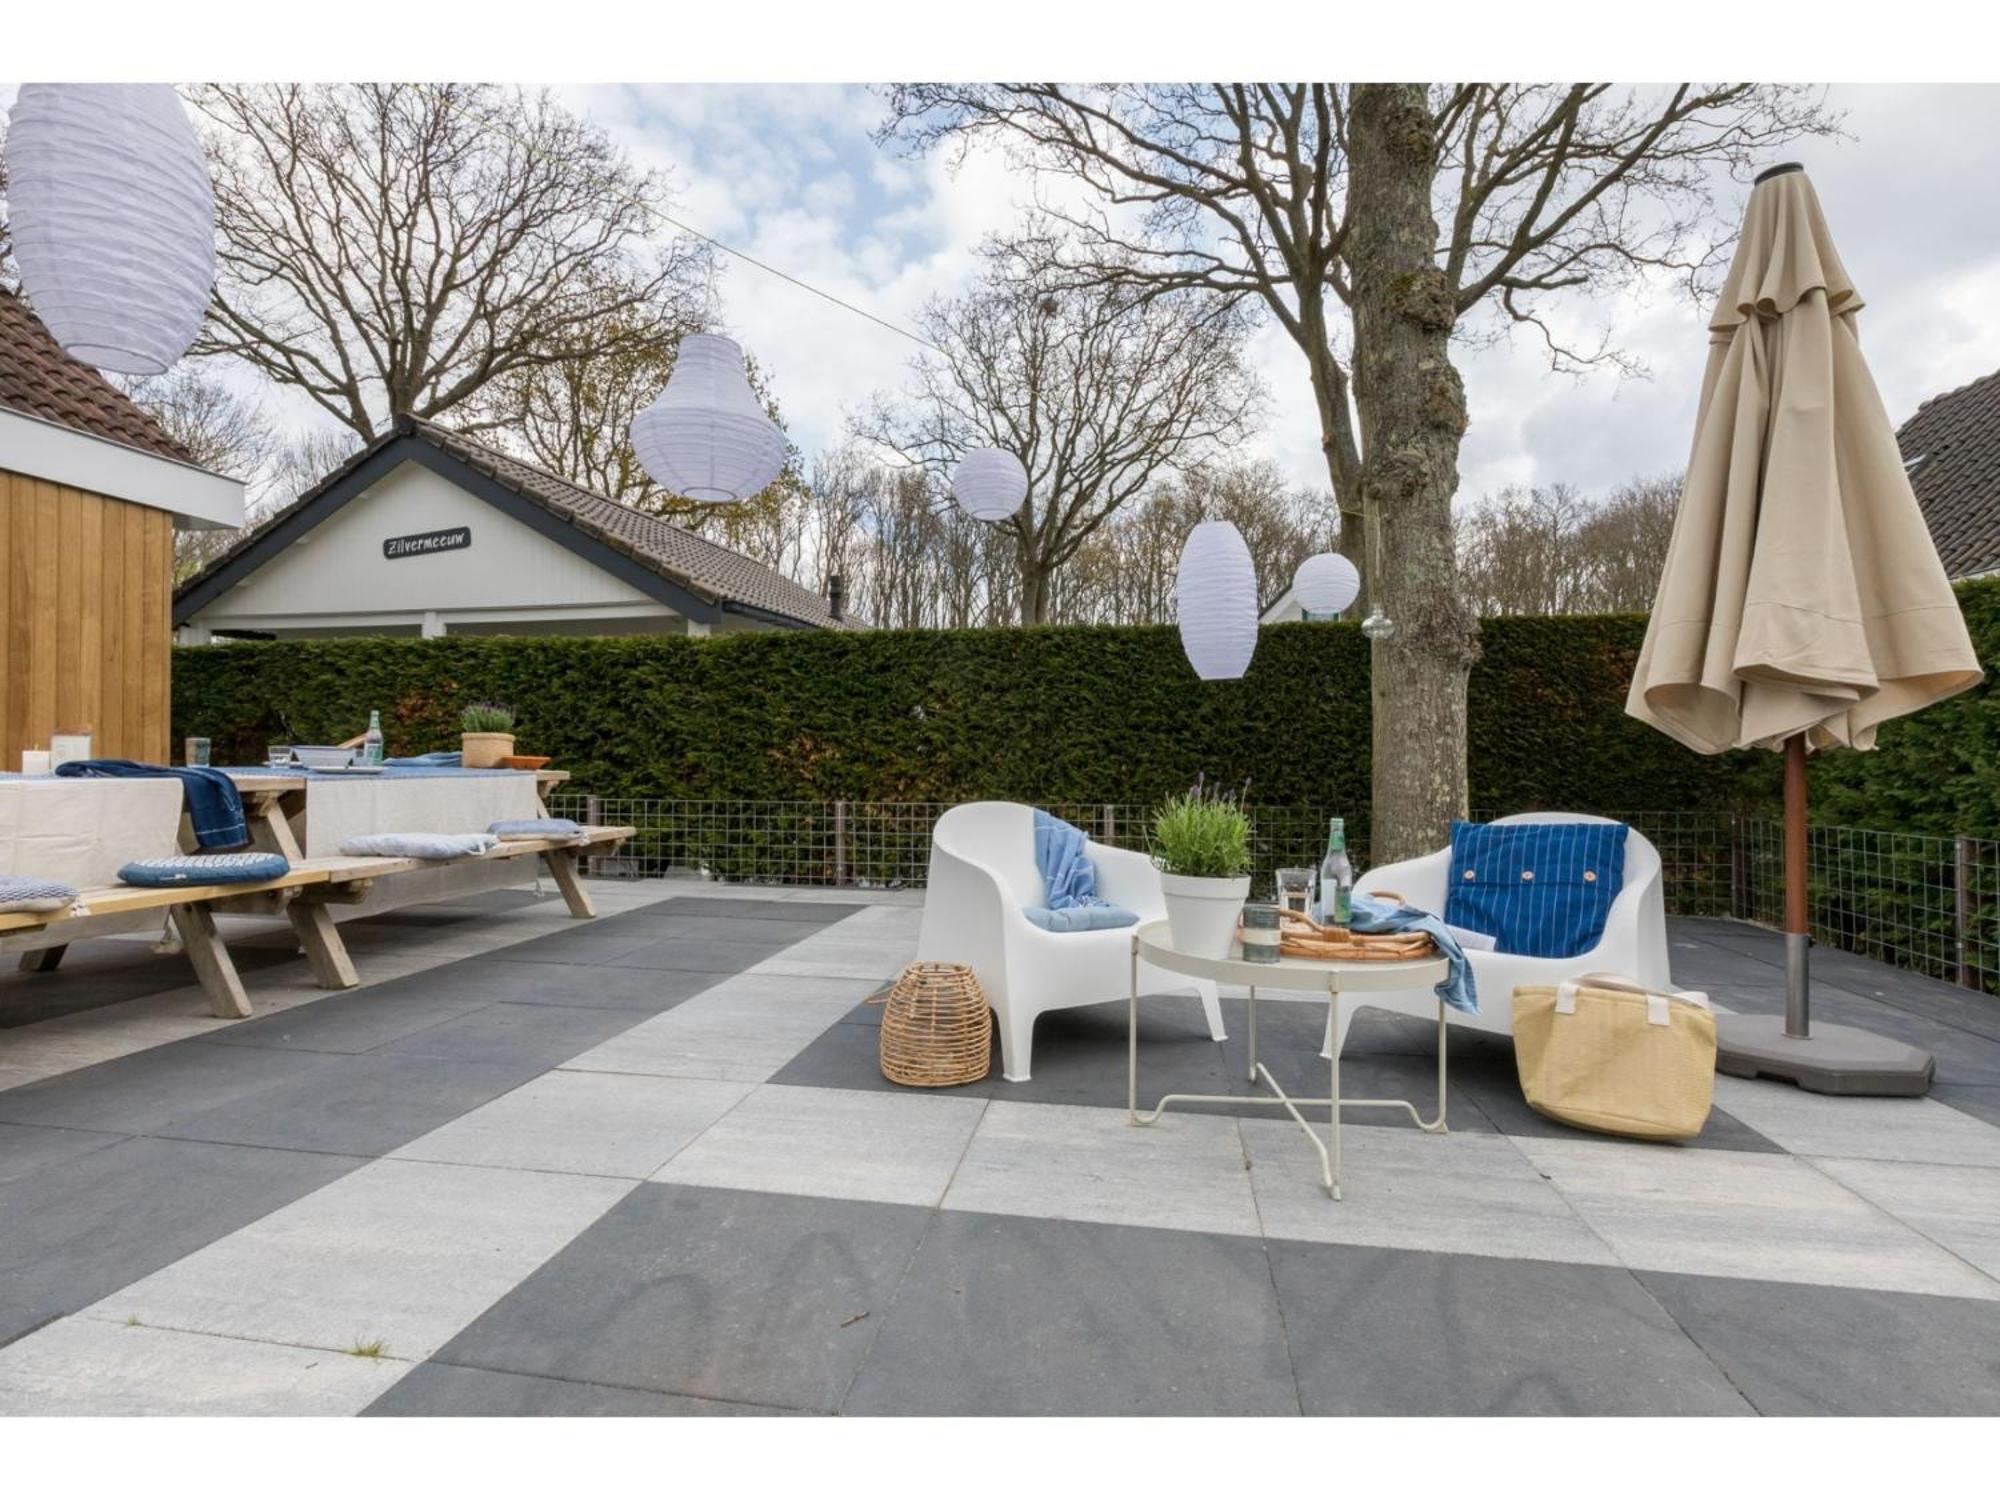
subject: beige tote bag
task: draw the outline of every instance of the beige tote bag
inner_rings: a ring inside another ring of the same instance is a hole
[[[1684,1138],[1700,1133],[1712,1104],[1716,1050],[1715,1019],[1704,993],[1658,991],[1624,976],[1596,973],[1565,981],[1557,986],[1519,986],[1513,992],[1513,1025],[1519,1079],[1529,1105],[1545,1115],[1588,1130],[1645,1138]]]

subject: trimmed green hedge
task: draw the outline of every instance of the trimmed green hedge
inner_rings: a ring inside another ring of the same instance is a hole
[[[353,734],[380,708],[391,754],[457,746],[459,709],[477,699],[516,707],[520,747],[574,770],[574,787],[607,796],[773,800],[953,801],[982,796],[1051,803],[1146,802],[1187,785],[1199,771],[1233,784],[1249,778],[1253,802],[1346,810],[1365,839],[1370,778],[1368,650],[1353,626],[1290,624],[1265,628],[1252,669],[1241,682],[1201,683],[1190,673],[1171,627],[758,634],[713,639],[524,637],[362,638],[184,648],[174,653],[173,736],[210,735],[220,762],[257,761],[267,741],[330,742]],[[1471,798],[1476,809],[1775,810],[1777,756],[1699,757],[1623,714],[1623,701],[1645,622],[1636,616],[1489,619],[1470,690]],[[2000,827],[2000,701],[1986,686],[1884,729],[1879,752],[1814,757],[1815,820],[1940,833],[1988,833]],[[1960,589],[1983,660],[2000,655],[2000,582]]]

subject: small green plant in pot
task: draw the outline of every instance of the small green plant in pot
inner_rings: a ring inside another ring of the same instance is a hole
[[[476,703],[466,707],[461,713],[462,741],[462,765],[471,768],[490,768],[498,766],[502,759],[513,754],[515,717],[512,708],[492,703]]]
[[[1239,794],[1209,790],[1199,779],[1193,788],[1160,804],[1153,817],[1151,853],[1160,874],[1173,944],[1181,952],[1203,957],[1226,958],[1230,954],[1240,913],[1250,889],[1252,823]]]

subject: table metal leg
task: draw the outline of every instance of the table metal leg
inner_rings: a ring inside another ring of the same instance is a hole
[[[1326,1168],[1325,1186],[1333,1199],[1339,1201],[1341,1197],[1341,1121],[1340,1046],[1336,1044],[1331,1050],[1330,1071],[1330,1161],[1324,1164]],[[1336,1040],[1340,1037],[1339,1012],[1341,998],[1338,974],[1329,978],[1330,1024]]]
[[[1136,937],[1132,940],[1130,960],[1130,985],[1128,999],[1128,1113],[1130,1124],[1141,1124],[1138,1111],[1138,1056],[1137,1041],[1138,1019],[1138,943]]]
[[[1256,1082],[1258,1055],[1257,1026],[1257,998],[1255,986],[1249,986],[1248,991],[1248,1049],[1249,1059],[1247,1071],[1247,1080],[1252,1083]]]

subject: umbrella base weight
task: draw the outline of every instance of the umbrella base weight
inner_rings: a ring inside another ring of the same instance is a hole
[[[1922,1049],[1843,1025],[1815,1025],[1808,1039],[1786,1037],[1783,1017],[1735,1014],[1717,1016],[1717,1072],[1737,1078],[1763,1078],[1792,1083],[1803,1089],[1821,1094],[1914,1097],[1928,1093],[1934,1073],[1934,1058]]]

